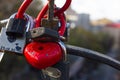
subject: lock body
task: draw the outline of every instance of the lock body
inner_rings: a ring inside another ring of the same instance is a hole
[[[7,25],[7,29],[6,33],[9,37],[10,36],[23,37],[25,32],[25,28],[27,21],[23,19],[10,18],[10,19]]]
[[[27,36],[27,38],[32,39],[36,41],[58,41],[59,40],[59,36],[58,32],[49,28],[41,27],[37,27],[39,28],[34,28],[28,31]]]
[[[55,42],[33,42],[29,44],[28,44],[25,49],[24,52],[24,54],[28,62],[34,67],[38,69],[43,69],[53,65],[60,61],[62,58],[62,54],[63,56],[61,48],[59,44]]]
[[[25,35],[23,36],[25,37],[20,38],[7,36],[6,33],[7,28],[6,30],[6,28],[2,28],[0,36],[0,50],[7,52],[9,52],[21,54],[23,53],[23,50],[26,42]]]
[[[23,51],[25,46],[27,42],[26,37],[26,32],[27,32],[32,28],[34,24],[33,24],[34,22],[32,18],[33,17],[28,16],[30,15],[24,14],[24,15],[26,19],[26,21],[21,20],[17,19],[14,19],[14,18],[16,14],[13,14],[10,18],[9,22],[7,24],[5,28],[4,26],[1,30],[0,37],[0,50],[6,52],[12,53],[23,54]]]

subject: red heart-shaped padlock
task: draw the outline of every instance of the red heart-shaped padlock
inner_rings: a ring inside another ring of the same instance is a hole
[[[47,67],[51,66],[55,64],[59,61],[61,60],[62,56],[62,52],[61,48],[59,44],[55,42],[32,42],[26,46],[24,50],[24,55],[29,64],[30,64],[34,67],[38,69],[43,69]]]

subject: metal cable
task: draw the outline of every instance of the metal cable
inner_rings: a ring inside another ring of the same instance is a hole
[[[119,70],[120,70],[120,62],[110,57],[98,52],[87,49],[79,47],[68,45],[66,47],[67,49],[67,53],[73,55],[84,57],[89,59],[94,60],[98,62],[100,62],[106,64]]]

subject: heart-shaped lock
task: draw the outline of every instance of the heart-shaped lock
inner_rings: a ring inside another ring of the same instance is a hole
[[[55,42],[32,42],[26,46],[24,50],[24,53],[25,57],[29,64],[30,64],[34,67],[38,69],[43,69],[53,65],[60,61],[62,58],[62,50],[59,44]]]

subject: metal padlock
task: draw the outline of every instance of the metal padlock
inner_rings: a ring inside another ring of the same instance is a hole
[[[33,27],[33,21],[34,23],[33,19],[29,16],[30,15],[24,14],[26,19],[27,19],[27,23],[25,27],[25,31],[23,35],[23,37],[11,36],[13,35],[10,36],[6,34],[7,28],[5,28],[9,26],[7,24],[7,26],[2,28],[0,36],[0,50],[6,52],[15,53],[22,54],[24,49],[24,47],[26,44],[26,33],[29,29]],[[14,18],[16,14],[14,14],[9,18]]]
[[[41,27],[37,27],[39,28],[35,28],[31,30],[27,33],[27,37],[34,40],[41,41],[58,41],[59,39],[59,33],[56,31],[49,28]]]
[[[61,47],[63,51],[63,56],[61,61],[60,61],[56,64],[43,70],[43,73],[47,75],[50,79],[51,80],[68,80],[69,74],[69,62],[67,60],[67,55],[66,48],[63,42],[60,41],[59,44]]]
[[[57,31],[59,27],[59,22],[61,22],[57,19],[50,20],[43,18],[41,24],[42,27],[50,28],[56,30]]]

